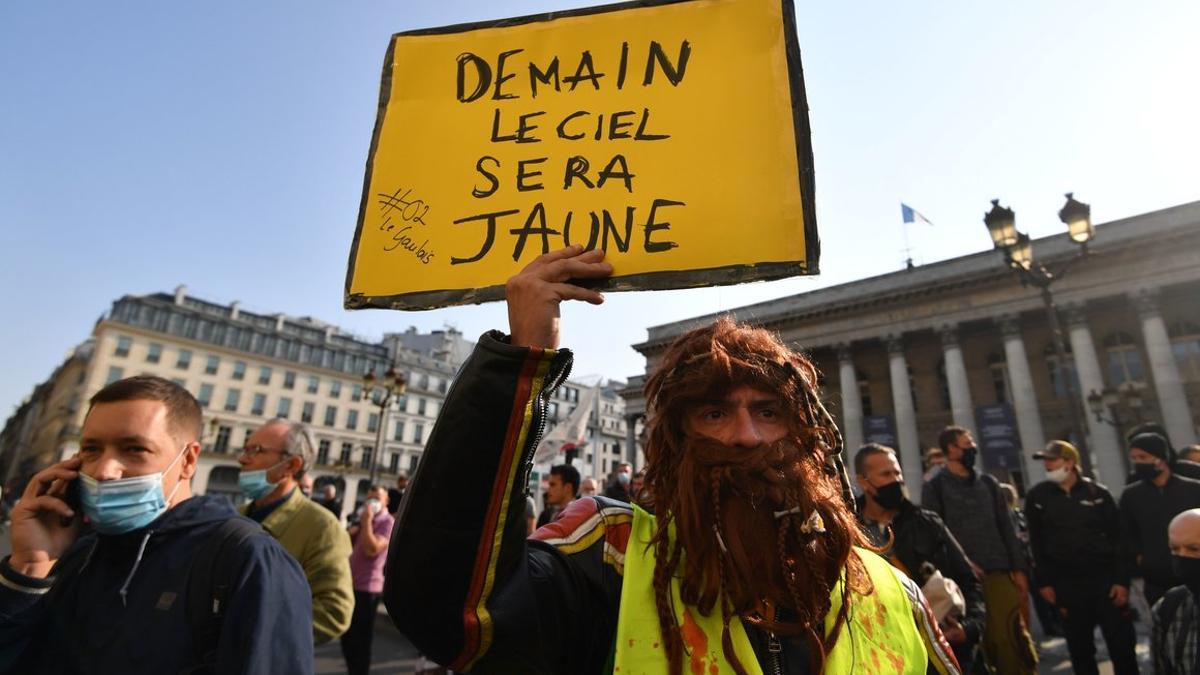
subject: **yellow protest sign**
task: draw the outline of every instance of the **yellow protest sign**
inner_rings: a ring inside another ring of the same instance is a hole
[[[501,299],[505,280],[538,255],[573,243],[605,250],[615,275],[599,287],[620,290],[693,287],[816,273],[819,247],[814,216],[812,155],[794,15],[790,0],[654,0],[394,34],[384,62],[380,102],[346,282],[346,306],[418,309]]]

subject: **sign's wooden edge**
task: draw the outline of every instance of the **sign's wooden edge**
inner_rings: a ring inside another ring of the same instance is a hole
[[[595,280],[578,281],[579,285],[605,292],[615,292],[649,290],[665,290],[702,287],[712,285],[726,285],[745,282],[775,280],[808,273],[803,261],[790,262],[778,262],[678,271],[661,271]],[[475,304],[505,299],[505,290],[503,284],[480,288],[436,290],[384,296],[371,296],[360,294],[346,295],[346,309],[428,310],[442,307]]]

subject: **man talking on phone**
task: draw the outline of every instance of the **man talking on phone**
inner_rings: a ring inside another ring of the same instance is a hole
[[[201,407],[185,389],[160,377],[138,376],[111,383],[92,396],[81,432],[79,453],[34,475],[12,514],[11,555],[0,561],[0,672],[129,672],[312,673],[313,667],[311,609],[307,584],[299,565],[273,538],[236,512],[225,497],[192,496],[190,481],[197,469],[202,423]]]

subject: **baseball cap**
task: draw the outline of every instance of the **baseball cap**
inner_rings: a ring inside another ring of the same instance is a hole
[[[1035,459],[1069,459],[1074,461],[1078,464],[1080,461],[1080,456],[1078,450],[1069,442],[1058,440],[1054,440],[1049,442],[1044,450],[1036,452],[1031,456]]]

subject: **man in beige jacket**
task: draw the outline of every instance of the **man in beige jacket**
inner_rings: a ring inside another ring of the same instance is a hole
[[[314,642],[320,644],[340,636],[350,625],[354,603],[352,580],[349,559],[351,548],[349,536],[328,510],[304,496],[298,488],[298,479],[308,468],[313,459],[315,445],[311,431],[305,424],[273,419],[251,435],[238,459],[241,469],[239,484],[243,493],[251,502],[242,508],[245,515],[259,522],[300,564],[311,587]]]

